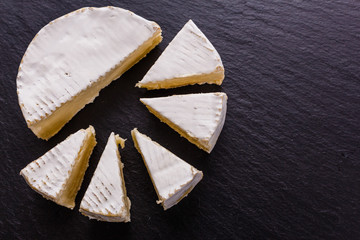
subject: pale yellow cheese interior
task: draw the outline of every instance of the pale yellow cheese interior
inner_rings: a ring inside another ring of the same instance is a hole
[[[124,195],[123,196],[123,201],[125,205],[121,211],[122,213],[124,209],[126,211],[127,219],[125,219],[126,222],[130,221],[130,210],[131,204],[130,200],[127,196],[127,192],[126,189],[124,176],[123,169],[124,166],[122,162],[121,163],[121,159],[119,151],[117,151],[117,156],[119,160],[119,164],[121,164],[120,169],[120,173],[122,180],[122,187]],[[115,135],[116,143],[119,144],[120,144],[121,148],[124,148],[125,146],[125,140],[120,137],[118,136],[120,135]],[[117,218],[123,219],[122,218],[121,216],[114,216],[114,221],[115,221],[119,220]]]
[[[214,72],[207,74],[194,75],[190,76],[175,78],[167,79],[160,81],[149,82],[143,83],[140,82],[136,84],[136,86],[141,88],[145,88],[149,90],[158,89],[166,89],[180,87],[189,85],[200,84],[214,84],[221,85],[223,81],[224,77],[224,69],[220,66],[218,66]]]
[[[58,204],[72,209],[75,207],[75,199],[78,192],[82,183],[85,172],[88,166],[88,162],[91,154],[96,143],[95,135],[87,128],[87,137],[86,142],[81,149],[75,162],[75,165],[64,189],[61,193],[59,197],[54,201]]]

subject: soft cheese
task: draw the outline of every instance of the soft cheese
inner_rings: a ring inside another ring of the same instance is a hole
[[[161,203],[164,209],[165,210],[175,205],[191,191],[203,177],[203,173],[181,159],[157,143],[153,141],[148,137],[146,135],[142,134],[135,128],[131,132],[135,146],[139,152],[141,154],[147,169],[150,176],[159,199],[156,203]]]
[[[150,89],[171,88],[194,84],[198,84],[211,83],[220,85],[224,78],[224,68],[220,56],[212,44],[194,23],[192,20],[189,20],[170,43],[155,63],[149,70],[142,80],[135,85],[138,87]]]
[[[90,218],[96,219],[101,221],[116,222],[130,222],[130,201],[127,196],[126,191],[123,173],[123,164],[121,161],[118,147],[119,143],[124,148],[124,140],[112,132],[108,139],[108,141],[90,183],[81,202],[79,211]]]
[[[29,128],[39,137],[43,139],[48,139],[58,132],[71,118],[87,104],[93,101],[100,91],[141,59],[162,40],[160,27],[154,22],[145,19],[129,11],[115,7],[92,8],[88,7],[72,12],[53,21],[41,29],[29,45],[20,64],[17,79],[17,90],[20,107]]]
[[[210,153],[214,147],[221,132],[225,121],[227,106],[227,97],[226,93],[217,92],[213,93],[205,93],[195,94],[175,95],[166,97],[150,98],[141,98],[140,101],[145,104],[149,111],[159,118],[163,122],[167,124],[190,142],[202,149]]]
[[[71,135],[65,140],[57,145],[41,157],[27,165],[20,173],[25,179],[29,186],[44,197],[55,202],[60,205],[73,209],[75,205],[75,198],[83,180],[83,177],[88,166],[88,161],[94,147],[96,145],[95,132],[94,128],[91,126],[85,130],[82,129]]]

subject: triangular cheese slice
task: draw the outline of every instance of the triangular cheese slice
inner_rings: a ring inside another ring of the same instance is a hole
[[[196,94],[176,95],[167,97],[151,98],[141,98],[140,101],[145,104],[149,111],[159,118],[163,122],[167,124],[190,142],[209,153],[212,151],[222,130],[225,121],[227,106],[227,96],[225,93],[217,92],[215,93],[206,93]]]
[[[206,37],[199,29],[192,20],[189,20],[170,43],[155,63],[150,69],[141,81],[136,84],[137,87],[150,89],[173,88],[187,85],[208,83],[221,85],[224,78],[224,68],[220,56],[214,47]]]
[[[123,163],[121,162],[118,147],[119,143],[124,148],[124,140],[117,135],[111,133],[106,146],[86,192],[81,202],[79,211],[90,218],[102,221],[115,222],[130,222],[130,201],[126,193],[126,189],[123,174]]]
[[[91,125],[87,130],[82,129],[71,135],[65,140],[57,145],[38,159],[27,165],[20,173],[24,178],[30,187],[47,199],[51,200],[60,205],[73,209],[75,205],[75,198],[83,180],[83,177],[88,166],[88,161],[95,145],[96,145],[95,132],[94,128]]]
[[[131,132],[134,143],[136,148],[142,156],[147,169],[159,199],[156,203],[161,203],[164,209],[165,210],[175,205],[190,192],[203,177],[203,173],[181,159],[157,143],[153,141],[148,137],[146,135],[142,134],[135,128]]]
[[[83,8],[65,15],[51,22],[40,30],[29,45],[21,61],[17,77],[17,90],[20,107],[28,126],[39,138],[48,139],[54,135],[79,111],[87,104],[92,102],[102,89],[116,79],[142,58],[162,40],[160,27],[154,22],[145,19],[129,11],[115,7],[90,8]]]

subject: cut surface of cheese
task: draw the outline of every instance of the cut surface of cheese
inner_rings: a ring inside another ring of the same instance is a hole
[[[214,47],[206,37],[194,23],[192,20],[189,20],[170,43],[155,63],[149,70],[142,80],[136,84],[137,87],[150,89],[173,88],[188,85],[209,83],[221,85],[224,78],[224,68],[220,56]]]
[[[82,129],[73,134],[50,150],[41,157],[27,165],[20,173],[24,178],[30,187],[47,199],[51,200],[60,205],[73,209],[75,205],[75,198],[83,180],[83,177],[88,166],[88,162],[93,149],[96,144],[95,133],[94,127],[90,126],[87,130]]]
[[[123,164],[121,161],[118,147],[119,143],[124,148],[124,140],[117,135],[111,133],[105,148],[89,185],[81,202],[79,211],[84,215],[88,216],[91,219],[110,222],[130,222],[130,208],[131,202],[127,196],[123,173]]]
[[[40,30],[29,45],[21,61],[17,77],[17,89],[19,104],[28,126],[39,138],[48,139],[54,135],[79,111],[87,104],[92,102],[102,89],[119,77],[148,53],[162,40],[160,27],[155,22],[149,21],[129,11],[115,7],[107,7],[97,8],[87,7],[67,14],[51,22]]]
[[[175,205],[191,191],[203,177],[203,173],[181,159],[157,143],[153,141],[148,137],[146,135],[142,134],[135,128],[131,132],[134,143],[136,148],[142,156],[147,169],[157,194],[159,199],[157,203],[161,203],[165,211],[166,210]]]
[[[189,141],[209,153],[210,153],[214,147],[221,132],[225,121],[227,106],[227,94],[220,92],[213,93],[205,93],[195,94],[175,95],[166,97],[150,98],[141,98],[140,101],[145,104],[149,111],[184,137]]]

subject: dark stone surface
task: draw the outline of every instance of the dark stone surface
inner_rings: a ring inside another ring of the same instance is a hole
[[[94,1],[38,1],[12,1],[0,0],[0,135],[0,160],[0,239],[173,239],[360,239],[360,3],[354,0],[322,1],[233,1]],[[39,139],[27,128],[17,102],[16,79],[18,65],[31,39],[45,25],[53,19],[84,6],[103,6],[107,5],[120,6],[159,23],[163,30],[164,41],[144,59],[120,78],[102,91],[97,99],[78,114],[54,137],[47,142]],[[142,77],[174,36],[191,17],[221,54],[226,71],[226,78],[222,86],[193,86],[170,90],[148,91],[132,87]],[[44,199],[28,187],[18,172],[25,166],[77,130],[91,124],[96,128],[98,144],[91,158],[84,182],[76,200],[77,207],[72,211]],[[209,155],[192,145],[148,112],[138,100],[139,97],[163,96],[178,93],[204,92],[225,91],[229,97],[227,118],[223,131],[213,152]],[[111,130],[128,139],[127,146],[121,153],[125,166],[125,178],[129,196],[132,202],[132,223],[118,224],[90,221],[78,212],[78,207]],[[176,206],[165,212],[155,203],[156,195],[140,156],[133,146],[129,131],[135,126],[188,162],[204,172],[204,178],[189,196]]]

